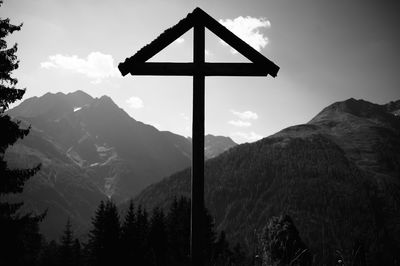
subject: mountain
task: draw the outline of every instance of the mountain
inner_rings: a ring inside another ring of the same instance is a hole
[[[55,94],[51,93],[47,93],[41,97],[33,97],[23,101],[21,104],[10,110],[7,112],[12,116],[18,117],[33,118],[40,118],[43,120],[52,120],[62,117],[66,113],[70,112],[76,108],[80,108],[89,105],[94,99],[89,95],[82,91],[79,90],[73,93],[69,93],[66,95],[60,92]]]
[[[42,170],[27,183],[22,197],[25,202],[24,210],[40,212],[49,209],[46,218],[42,224],[42,231],[51,239],[58,238],[69,216],[78,232],[84,232],[100,200],[112,196],[116,203],[131,198],[148,185],[189,166],[191,162],[191,141],[183,137],[167,131],[159,131],[154,127],[135,120],[120,108],[108,96],[94,98],[82,91],[67,94],[59,93],[48,93],[40,97],[29,98],[7,112],[11,116],[22,121],[22,126],[31,126],[30,134],[7,151],[6,157],[11,167],[31,166],[41,162]],[[211,142],[209,146],[211,156],[227,149],[217,136],[213,138],[217,144],[215,150]],[[233,144],[225,140],[228,146]]]
[[[383,105],[374,104],[363,100],[350,99],[345,101],[335,103],[327,107],[306,124],[290,127],[255,143],[238,145],[217,157],[207,161],[205,165],[205,200],[207,206],[215,217],[217,227],[226,231],[231,241],[239,241],[246,244],[249,249],[253,250],[256,240],[255,236],[272,216],[288,214],[292,217],[303,239],[314,255],[314,259],[317,264],[333,265],[339,252],[350,262],[355,251],[364,252],[370,265],[393,265],[399,260],[400,248],[400,132],[399,101]],[[150,208],[157,206],[167,206],[176,195],[190,196],[190,170],[186,169],[148,187],[136,197],[135,202]]]
[[[191,140],[167,131],[160,131],[152,126],[135,120],[113,102],[111,98],[104,96],[95,99],[81,90],[71,93],[48,93],[40,97],[31,97],[6,113],[22,122],[25,127],[31,126],[30,134],[8,150],[6,156],[11,167],[24,167],[42,163],[42,170],[26,184],[22,197],[25,202],[24,210],[40,212],[48,209],[46,218],[42,224],[42,230],[48,238],[53,239],[59,237],[69,216],[78,232],[85,232],[95,209],[101,200],[111,196],[117,203],[133,197],[145,187],[189,166],[191,162]],[[216,136],[208,137],[210,141],[208,147],[210,156],[215,156],[220,152],[224,151],[234,144],[230,139]]]
[[[107,96],[94,99],[80,90],[66,95],[61,93],[53,94],[48,93],[41,97],[28,99],[13,109],[9,111],[10,115],[31,125],[33,129],[40,138],[51,142],[60,149],[64,156],[68,157],[70,162],[82,169],[89,170],[95,174],[100,181],[99,188],[108,196],[126,198],[133,195],[152,182],[157,181],[162,177],[189,166],[191,158],[190,144],[184,137],[168,132],[161,132],[151,126],[135,120],[120,108]],[[31,141],[34,134],[21,143],[27,145],[38,141]],[[41,148],[36,145],[37,150]]]
[[[237,145],[231,138],[223,136],[216,136],[209,134],[205,136],[204,145],[205,153],[204,155],[206,159],[210,159],[215,157],[224,152]]]
[[[233,141],[230,137],[220,136],[216,136],[211,134],[207,134],[205,137],[204,142],[204,156],[206,160],[213,158],[217,156],[235,146],[239,145]],[[192,140],[189,136],[187,139],[192,143]]]

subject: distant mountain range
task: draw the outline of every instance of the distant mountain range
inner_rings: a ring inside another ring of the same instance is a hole
[[[330,265],[335,259],[337,250],[350,259],[356,247],[362,247],[370,264],[391,265],[400,259],[400,101],[380,105],[361,100],[350,99],[329,105],[308,123],[287,128],[276,134],[251,144],[236,145],[230,138],[209,135],[205,137],[206,173],[205,194],[206,204],[215,217],[215,222],[219,229],[225,230],[231,241],[239,241],[246,244],[248,248],[254,247],[256,235],[270,217],[284,213],[292,217],[304,241],[311,249],[316,261]],[[68,217],[72,218],[75,228],[84,232],[99,201],[111,195],[118,203],[140,193],[135,199],[136,203],[151,208],[155,206],[167,206],[176,195],[190,196],[190,174],[191,140],[169,132],[159,131],[130,117],[108,97],[94,98],[81,91],[68,94],[59,93],[30,98],[8,112],[12,116],[32,126],[31,134],[6,152],[10,166],[20,167],[42,163],[42,170],[27,183],[23,195],[26,210],[42,211],[48,208],[48,214],[42,225],[44,233],[51,239],[59,237]]]
[[[370,265],[392,265],[400,259],[400,101],[380,105],[361,100],[350,99],[329,105],[308,123],[287,128],[271,136],[254,143],[239,145],[213,159],[207,161],[205,167],[205,196],[206,204],[216,218],[215,222],[219,229],[224,229],[231,240],[246,243],[249,250],[255,247],[256,235],[271,217],[280,214],[288,214],[293,218],[302,238],[312,251],[318,264],[332,265],[339,251],[350,262],[354,252],[365,252],[366,258]],[[186,169],[146,188],[135,200],[137,204],[142,204],[150,208],[157,206],[167,206],[176,195],[190,196],[190,170]]]
[[[10,116],[22,121],[25,126],[31,125],[32,129],[29,135],[8,150],[7,155],[10,166],[21,167],[42,163],[42,170],[29,181],[22,196],[25,202],[25,209],[39,211],[48,210],[48,214],[42,225],[43,230],[50,239],[59,236],[67,218],[71,218],[73,223],[82,228],[87,226],[99,201],[107,196],[118,202],[131,198],[147,186],[191,165],[191,142],[188,138],[166,131],[159,131],[154,127],[135,120],[119,107],[108,97],[94,98],[80,90],[70,94],[56,93],[48,93],[40,97],[29,98],[8,112]],[[208,135],[204,138],[207,145],[205,154],[211,158],[236,145],[230,138]]]

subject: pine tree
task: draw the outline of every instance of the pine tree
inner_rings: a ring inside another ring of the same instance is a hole
[[[105,207],[105,234],[106,240],[113,242],[111,243],[115,243],[119,241],[121,227],[120,229],[120,220],[118,210],[114,202],[110,200],[108,200]]]
[[[105,222],[104,239],[105,243],[104,245],[106,253],[104,260],[105,264],[103,265],[119,265],[118,262],[120,258],[120,244],[121,228],[119,215],[118,210],[114,202],[108,199],[105,210]]]
[[[216,236],[214,220],[207,208],[204,208],[203,214],[204,238],[204,256],[209,263],[212,260],[213,254],[214,245],[216,240]]]
[[[74,265],[73,255],[73,248],[74,242],[72,228],[71,222],[69,218],[68,219],[65,228],[65,229],[61,238],[60,255],[60,264],[64,266],[70,266]]]
[[[16,89],[15,85],[19,81],[11,76],[12,72],[18,68],[18,62],[16,54],[17,50],[17,44],[15,44],[10,48],[7,47],[7,43],[5,39],[8,35],[20,30],[23,24],[18,25],[14,25],[9,22],[11,21],[8,18],[4,19],[0,19],[0,28],[1,26],[0,35],[0,70],[1,68],[0,77],[0,113],[2,113],[8,109],[9,104],[21,99],[26,90]],[[0,6],[4,3],[0,0]]]
[[[269,265],[274,264],[283,265],[311,265],[311,255],[307,247],[301,239],[299,233],[292,220],[288,215],[275,217],[272,217],[264,228],[260,240],[263,265]]]
[[[150,255],[149,250],[149,224],[147,210],[143,209],[141,205],[139,205],[136,212],[136,232],[137,238],[136,236],[137,250],[137,265],[151,265]]]
[[[190,260],[190,220],[191,200],[184,197],[182,197],[178,200],[175,198],[170,208],[167,218],[167,224],[169,255],[169,260],[171,261],[171,265],[188,265]],[[214,222],[212,217],[207,209],[204,209],[203,215],[204,235],[204,256],[206,259],[206,265],[211,264],[213,251],[216,239],[216,234],[214,228]]]
[[[189,265],[190,261],[190,200],[186,198],[182,197],[180,199],[174,198],[173,203],[172,203],[167,216],[168,247],[169,261],[171,265]]]
[[[23,203],[9,203],[4,199],[8,194],[21,193],[25,182],[39,170],[40,165],[30,169],[9,169],[4,158],[5,152],[8,147],[29,133],[29,128],[23,129],[19,127],[20,123],[12,120],[5,112],[11,103],[21,99],[25,92],[25,89],[17,89],[16,86],[18,80],[12,77],[12,72],[18,68],[17,51],[17,43],[10,48],[7,47],[6,37],[10,34],[21,29],[22,25],[13,25],[8,18],[4,19],[0,18],[0,126],[1,130],[0,147],[0,245],[2,247],[2,255],[0,258],[0,265],[24,265],[28,263],[33,263],[36,261],[41,242],[41,236],[39,233],[38,223],[44,218],[44,214],[37,216],[30,214],[21,215],[17,213]],[[0,7],[4,1],[0,0]]]
[[[89,232],[89,265],[109,265],[118,264],[120,257],[120,235],[121,231],[118,211],[116,205],[110,200],[108,200],[105,205],[102,200],[92,220],[93,229]]]
[[[105,217],[105,206],[104,201],[101,201],[95,213],[95,215],[92,219],[92,225],[93,227],[89,233],[88,248],[88,259],[89,265],[101,265],[102,258],[104,250],[104,239],[105,221],[104,223]]]
[[[73,263],[72,265],[76,266],[83,265],[82,252],[80,241],[77,239],[75,239],[72,247],[73,259]]]
[[[125,217],[121,230],[121,235],[122,255],[123,261],[127,261],[134,262],[137,258],[137,248],[138,244],[137,233],[137,222],[134,205],[131,199],[129,206],[128,211]]]
[[[149,235],[149,245],[151,253],[152,265],[160,266],[166,264],[167,238],[166,221],[165,216],[163,212],[160,208],[155,208],[153,211],[150,224]]]
[[[125,217],[122,227],[122,234],[124,238],[127,238],[132,236],[134,232],[134,227],[136,223],[136,218],[134,204],[132,200],[131,200],[129,204],[128,211]]]

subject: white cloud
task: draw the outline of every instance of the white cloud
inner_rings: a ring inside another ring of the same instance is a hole
[[[254,120],[258,119],[258,115],[254,112],[250,111],[238,112],[240,111],[231,110],[231,113],[235,115],[239,118],[243,120],[250,120],[250,119]]]
[[[77,73],[83,74],[93,80],[92,83],[100,83],[104,79],[112,77],[120,77],[121,75],[118,70],[114,65],[114,58],[110,55],[104,54],[100,52],[91,52],[86,59],[80,58],[76,55],[72,55],[72,56],[57,54],[49,57],[49,61],[45,61],[40,64],[42,68],[48,69],[52,68],[63,69]]]
[[[139,109],[144,107],[144,104],[141,98],[133,96],[131,97],[127,100],[126,101],[128,104],[130,108]]]
[[[178,38],[173,42],[176,44],[180,44],[184,43],[185,39],[180,37]]]
[[[234,126],[241,127],[247,127],[251,126],[251,123],[247,121],[237,120],[230,120],[228,123]]]
[[[48,69],[53,67],[57,67],[56,66],[54,63],[50,62],[46,61],[48,62],[41,62],[40,64],[42,68],[44,68]]]
[[[231,133],[231,137],[234,138],[239,138],[239,143],[240,142],[241,142],[240,140],[244,140],[246,142],[253,142],[259,140],[263,138],[264,137],[254,132],[248,132],[250,133],[242,132],[233,132],[235,133]]]
[[[259,30],[264,28],[267,29],[271,27],[270,21],[265,18],[257,18],[248,16],[244,17],[240,16],[234,19],[225,19],[227,20],[220,19],[219,22],[231,31],[236,35],[258,51],[259,51],[267,45],[269,41],[268,38]],[[231,51],[234,54],[238,52],[232,48]],[[221,41],[221,43],[227,46],[225,42]]]

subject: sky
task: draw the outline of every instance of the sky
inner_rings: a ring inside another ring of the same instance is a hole
[[[201,0],[26,0],[5,0],[0,12],[2,18],[9,17],[14,24],[24,23],[22,30],[7,37],[8,45],[18,42],[20,66],[14,73],[20,87],[27,89],[24,99],[34,96],[40,96],[48,92],[72,92],[80,89],[95,97],[108,95],[134,119],[184,136],[191,136],[192,77],[121,76],[117,68],[118,64],[154,39],[166,29],[174,25],[198,6],[280,67],[278,77],[206,77],[206,134],[230,136],[237,143],[252,142],[277,132],[289,126],[306,123],[325,107],[332,103],[350,98],[363,99],[380,104],[400,99],[400,1],[340,0]],[[152,62],[192,62],[192,31],[189,31],[153,58]],[[206,30],[206,62],[248,62],[243,57]]]

